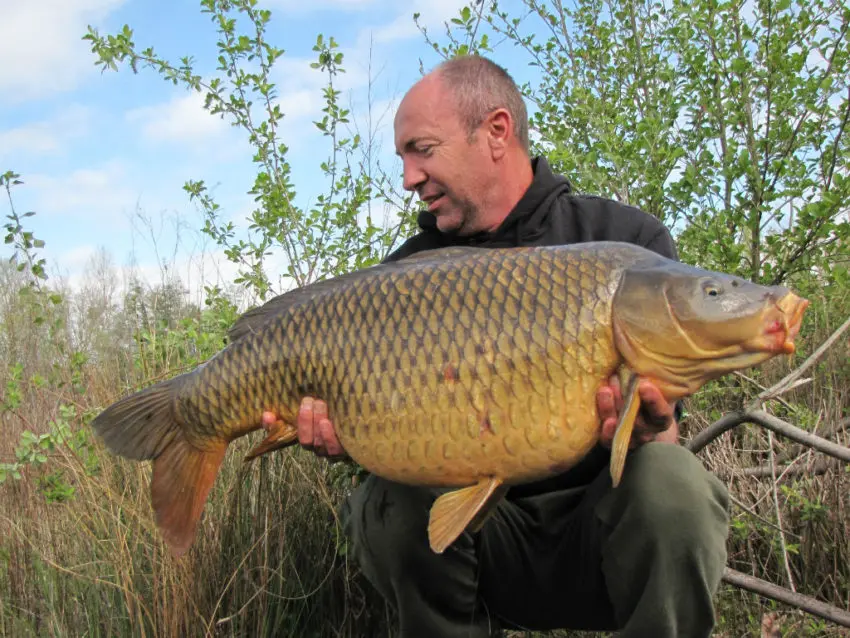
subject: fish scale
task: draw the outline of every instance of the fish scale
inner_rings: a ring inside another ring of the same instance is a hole
[[[563,374],[552,373],[551,350],[570,351],[566,345],[540,328],[554,322],[562,325],[568,312],[595,300],[584,297],[596,290],[596,282],[587,276],[610,269],[611,264],[601,261],[582,271],[578,260],[546,264],[545,272],[562,272],[562,279],[585,283],[563,302],[546,296],[547,286],[533,286],[534,271],[520,260],[500,264],[481,259],[458,271],[455,280],[446,277],[439,267],[428,276],[416,271],[389,285],[385,280],[378,285],[386,303],[395,309],[404,297],[406,308],[395,313],[391,346],[384,350],[384,358],[371,357],[370,378],[379,380],[365,385],[376,392],[374,408],[365,415],[348,396],[333,397],[332,390],[325,385],[320,366],[318,396],[330,395],[329,410],[335,418],[339,438],[350,455],[367,466],[387,453],[372,437],[388,432],[411,437],[451,437],[451,446],[429,446],[430,458],[390,457],[395,461],[404,460],[404,466],[383,471],[398,479],[427,463],[431,465],[430,475],[419,478],[430,483],[447,485],[474,480],[492,468],[473,469],[474,462],[487,466],[485,455],[497,447],[506,455],[504,438],[512,418],[490,389],[496,374],[496,362],[487,360],[487,354],[507,345],[499,339],[505,319],[504,307],[489,304],[485,313],[478,294],[488,283],[493,297],[511,295],[519,304],[508,306],[516,312],[513,328],[513,350],[504,354],[503,361],[523,360],[523,366],[501,365],[498,374],[509,373],[502,386],[523,390],[499,394],[515,401],[522,395],[529,420],[545,429],[547,437],[552,439],[553,423],[565,423],[568,406],[564,398],[567,379],[590,373],[597,377],[608,373],[615,362],[595,362],[585,353],[579,360],[564,358],[558,364],[572,368]],[[464,345],[452,364],[460,373],[460,379],[438,382],[442,372],[437,367],[449,365],[441,351],[426,350],[432,357],[422,357],[423,334],[429,326],[439,338],[441,321],[433,312],[434,308],[460,307],[453,343]],[[412,373],[422,358],[430,359],[431,371],[421,371],[431,382],[423,388],[432,400],[422,404],[423,409],[438,408],[424,415],[425,428],[409,418],[392,393],[397,389],[422,387]],[[347,314],[354,305],[341,298],[336,304],[316,305],[313,324],[343,326],[354,321]],[[346,359],[348,337],[362,337],[364,331],[330,331],[325,341],[327,361]],[[375,336],[390,327],[377,324],[378,313],[362,312],[358,317],[372,341],[363,346],[365,352],[376,352]],[[362,282],[342,294],[370,301],[374,311],[375,293]],[[477,446],[478,451],[465,460],[453,454],[457,445]],[[481,423],[491,421],[483,436],[494,436],[494,443],[481,444]],[[570,452],[583,449],[589,437],[583,435],[575,445],[566,444]],[[529,463],[517,462],[521,480],[528,480]],[[549,463],[562,460],[554,453],[536,473],[547,472]],[[369,429],[362,427],[367,420],[384,423],[386,427]],[[295,370],[293,375],[309,377],[313,370]],[[407,451],[424,451],[426,446],[408,446]],[[518,423],[513,426],[522,430],[533,426],[529,423]],[[458,419],[446,414],[447,410],[459,410]],[[493,421],[507,429],[495,433]],[[592,409],[585,412],[587,418],[596,418]],[[494,291],[506,285],[506,295]],[[606,330],[605,324],[598,324],[595,330]]]
[[[729,276],[693,269],[631,244],[601,242],[568,246],[503,249],[453,248],[431,251],[294,290],[242,316],[230,332],[232,343],[196,369],[118,401],[99,415],[91,424],[113,451],[131,458],[155,460],[151,489],[158,525],[175,554],[187,550],[211,486],[230,441],[265,426],[268,434],[247,459],[296,443],[298,406],[306,395],[325,400],[339,441],[351,459],[384,478],[413,484],[458,488],[437,499],[432,509],[428,535],[433,549],[441,552],[463,531],[477,529],[510,485],[546,478],[576,465],[599,440],[600,428],[595,392],[612,373],[621,375],[626,403],[612,448],[611,475],[615,486],[619,482],[637,409],[636,378],[652,378],[671,400],[691,393],[707,380],[790,351],[807,303],[786,290],[735,281],[731,300],[714,307],[703,283],[729,280]],[[703,331],[703,340],[717,340],[717,355],[709,348],[695,352],[686,331]],[[276,413],[276,424],[263,424],[263,412]],[[676,319],[676,307],[688,321],[688,330]],[[729,349],[730,333],[740,342]]]

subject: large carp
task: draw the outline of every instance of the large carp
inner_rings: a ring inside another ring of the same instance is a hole
[[[187,550],[229,442],[262,427],[262,412],[275,411],[281,418],[248,459],[296,442],[295,421],[301,398],[310,395],[325,400],[339,439],[349,455],[367,470],[391,480],[426,486],[455,487],[434,501],[428,528],[432,550],[440,553],[466,529],[477,529],[510,485],[537,480],[565,471],[582,459],[600,438],[600,421],[596,404],[597,389],[614,373],[623,381],[625,406],[613,441],[610,472],[615,487],[620,479],[639,403],[637,379],[653,380],[670,401],[691,395],[710,379],[758,364],[780,353],[790,353],[808,302],[782,287],[764,287],[732,276],[697,269],[628,243],[600,242],[566,246],[498,249],[452,248],[425,252],[297,289],[245,314],[231,329],[232,343],[198,368],[119,400],[94,419],[93,425],[111,451],[128,458],[153,461],[152,501],[158,527],[177,556]]]

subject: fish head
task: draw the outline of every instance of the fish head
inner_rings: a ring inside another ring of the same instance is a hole
[[[618,349],[634,371],[655,381],[669,399],[678,398],[692,394],[708,381],[733,371],[753,367],[777,355],[793,353],[804,313],[809,302],[783,286],[764,286],[727,274],[708,271],[676,262],[664,262],[630,268],[625,271],[615,296],[613,312],[614,331]]]

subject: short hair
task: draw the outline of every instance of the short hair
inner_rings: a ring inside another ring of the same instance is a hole
[[[438,65],[433,71],[446,85],[457,100],[460,116],[471,136],[490,112],[499,108],[504,108],[509,111],[514,121],[514,133],[525,151],[529,152],[528,114],[522,94],[513,79],[503,67],[484,57],[477,55],[465,55],[449,59]]]

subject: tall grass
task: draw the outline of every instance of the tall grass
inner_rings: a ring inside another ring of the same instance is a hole
[[[13,292],[26,284],[13,268],[0,269],[8,294],[1,309],[4,378],[10,379],[1,423],[0,462],[15,462],[25,430],[45,439],[36,445],[44,460],[18,464],[21,479],[7,477],[0,490],[0,635],[187,636],[374,635],[385,620],[379,605],[347,560],[334,514],[353,477],[345,465],[329,466],[307,453],[276,454],[244,467],[240,461],[250,441],[237,441],[220,474],[191,553],[182,562],[172,559],[154,526],[149,494],[150,468],[109,455],[90,433],[87,423],[97,411],[127,391],[192,367],[222,347],[224,332],[235,316],[235,306],[221,297],[205,311],[182,304],[179,285],[165,285],[154,291],[133,284],[119,306],[91,311],[91,299],[64,291],[64,302],[49,308],[50,316],[36,325],[33,305]],[[12,361],[22,365],[16,374]]]
[[[222,346],[225,331],[237,314],[236,305],[220,295],[204,308],[185,303],[177,280],[152,288],[135,284],[118,300],[104,268],[96,269],[78,293],[62,289],[62,303],[38,305],[16,293],[26,282],[11,266],[0,269],[0,370],[7,381],[0,416],[0,463],[15,464],[24,431],[33,432],[26,462],[19,462],[20,479],[8,475],[0,487],[0,636],[388,636],[394,616],[348,559],[336,511],[357,478],[347,464],[331,465],[307,452],[291,449],[243,466],[241,459],[255,438],[236,441],[216,482],[194,544],[183,561],[171,558],[153,523],[149,493],[150,467],[108,455],[86,425],[97,411],[125,393],[194,366]],[[850,598],[850,515],[847,510],[850,478],[842,465],[815,472],[820,456],[747,425],[727,434],[700,454],[706,465],[726,479],[735,501],[729,547],[731,567],[788,586],[787,559],[795,589],[847,609]],[[811,290],[812,305],[795,361],[776,361],[743,377],[732,376],[711,385],[688,402],[689,414],[683,433],[686,438],[783,376],[828,336],[850,312],[849,294]],[[821,360],[808,383],[768,405],[776,414],[848,446],[848,428],[827,431],[850,416],[848,345],[845,338]],[[718,636],[759,635],[763,614],[777,610],[786,635],[845,636],[835,627],[725,585],[718,594]],[[771,451],[779,468],[791,463],[813,470],[800,475],[789,472],[776,480],[745,475],[744,469],[769,464]]]

